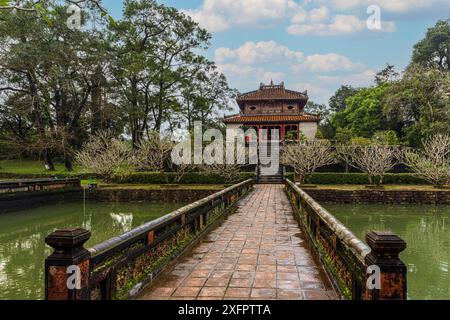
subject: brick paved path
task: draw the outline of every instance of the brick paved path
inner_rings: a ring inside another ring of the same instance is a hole
[[[140,299],[150,300],[157,299],[257,299],[263,300],[276,299],[335,299],[335,294],[323,280],[322,274],[305,245],[303,235],[294,218],[292,209],[281,185],[256,185],[254,191],[239,203],[236,213],[232,214],[221,226],[214,230],[201,242],[179,259],[176,264],[141,295]]]

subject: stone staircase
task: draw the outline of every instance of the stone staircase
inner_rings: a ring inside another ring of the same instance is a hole
[[[261,152],[260,150],[259,157],[259,164],[257,168],[257,178],[258,176],[257,182],[260,184],[281,184],[284,182],[283,173],[283,168],[280,164],[278,159],[272,161],[271,156],[271,149],[269,144],[267,152]],[[267,165],[262,163],[269,163]],[[275,171],[273,170],[275,167]]]

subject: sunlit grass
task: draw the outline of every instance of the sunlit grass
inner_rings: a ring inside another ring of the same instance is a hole
[[[49,171],[45,169],[44,163],[39,161],[25,160],[4,160],[0,162],[0,173],[30,174],[73,174],[75,175],[81,173],[81,168],[75,166],[73,172],[68,172],[65,168],[63,164],[59,163],[55,163],[55,171]]]

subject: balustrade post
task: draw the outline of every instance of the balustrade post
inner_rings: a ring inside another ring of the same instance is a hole
[[[372,267],[372,274],[368,274],[368,284],[372,286],[366,288],[365,296],[366,300],[407,300],[407,266],[399,259],[399,254],[406,249],[406,242],[396,235],[389,232],[382,232],[374,231],[366,234],[366,242],[371,249],[371,253],[366,256],[365,261],[367,267]],[[374,266],[379,268],[380,274],[378,280],[376,273]]]
[[[90,263],[91,253],[82,246],[91,238],[91,232],[80,228],[75,229],[57,230],[48,236],[45,240],[46,244],[53,248],[54,252],[45,260],[45,300],[90,300],[90,290],[89,286],[90,276]]]

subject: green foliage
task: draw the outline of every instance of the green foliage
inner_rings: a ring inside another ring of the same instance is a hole
[[[446,20],[439,20],[434,27],[428,29],[425,38],[415,45],[412,58],[412,63],[418,64],[426,67],[437,68],[443,71],[450,72],[450,19]]]
[[[67,28],[66,0],[33,2],[23,1],[13,2],[20,7],[34,10],[9,10],[0,8],[2,17],[0,24],[0,58],[2,70],[0,76],[2,100],[0,110],[0,140],[4,141],[10,158],[40,159],[53,170],[56,161],[62,158],[67,169],[73,170],[73,158],[92,134],[109,129],[117,138],[123,134],[131,137],[135,146],[154,129],[159,132],[167,126],[171,132],[187,123],[189,128],[195,120],[201,120],[205,125],[214,123],[219,113],[230,108],[228,101],[234,93],[228,86],[225,76],[219,72],[215,64],[200,54],[208,47],[211,35],[184,13],[151,0],[125,0],[122,18],[116,22],[105,12],[96,0],[84,1],[82,17],[85,23],[80,30]]]
[[[348,106],[346,102],[346,100],[350,97],[354,95],[358,92],[358,89],[352,87],[352,86],[342,85],[330,99],[329,102],[329,107],[331,111],[335,113],[344,111]]]
[[[450,87],[450,74],[439,70],[420,66],[421,65],[411,65],[406,72],[401,80],[390,86],[383,98],[384,112],[389,126],[398,133],[401,140],[411,146],[416,147],[420,146],[420,141],[425,137],[441,133],[445,134],[450,132],[450,100],[448,95],[448,91]]]
[[[353,137],[350,141],[351,145],[352,144],[358,145],[365,146],[373,144],[373,143],[372,139],[367,138],[363,137]]]
[[[363,173],[313,173],[308,183],[322,185],[367,185],[367,174]],[[384,178],[384,184],[415,185],[428,184],[425,180],[417,177],[413,174],[405,173],[387,173]],[[293,181],[294,175],[292,174],[288,174],[288,178]]]
[[[350,131],[353,136],[371,138],[377,130],[383,130],[383,110],[381,102],[384,94],[390,86],[390,84],[382,84],[382,85],[361,89],[357,93],[346,100],[348,107],[343,111],[335,114],[331,120],[331,123],[338,128],[344,128]]]
[[[353,138],[351,130],[348,128],[337,128],[335,136],[335,139],[339,142],[348,142]]]
[[[399,145],[399,140],[396,132],[392,130],[388,130],[386,131],[380,131],[376,132],[372,139],[375,143],[379,144],[392,145]]]
[[[376,74],[375,79],[376,84],[380,85],[385,83],[389,83],[394,81],[398,78],[400,74],[399,73],[395,71],[395,66],[393,65],[387,64],[385,68]]]
[[[213,175],[201,173],[191,172],[184,175],[180,182],[176,182],[176,174],[172,173],[162,173],[142,172],[140,173],[135,173],[131,174],[124,178],[120,177],[117,177],[112,181],[116,183],[137,184],[193,184],[191,185],[200,184],[226,184],[227,182],[225,178],[217,175]],[[255,174],[252,172],[244,172],[238,174],[238,182],[244,181],[255,177]]]

